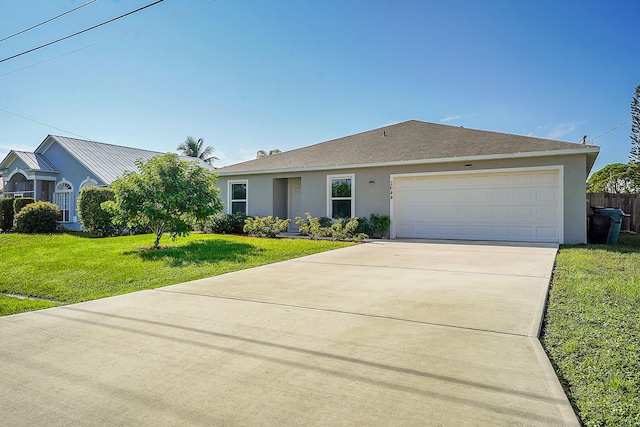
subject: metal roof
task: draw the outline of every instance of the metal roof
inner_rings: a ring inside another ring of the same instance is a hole
[[[456,159],[491,157],[514,157],[536,155],[576,154],[585,153],[594,161],[599,148],[580,144],[459,127],[413,120],[329,141],[282,153],[224,167],[218,169],[219,176],[247,173],[267,173],[275,171],[335,169],[340,167],[385,165],[441,161]]]
[[[55,141],[67,151],[71,155],[99,178],[104,184],[109,185],[126,171],[137,171],[136,160],[141,159],[145,161],[151,158],[165,153],[86,140],[53,135],[49,135],[45,142],[38,147],[37,152],[42,148],[43,152],[49,147],[45,143],[49,138],[53,141]],[[212,169],[212,167],[199,159],[198,160],[201,166]],[[195,161],[195,158],[181,156],[180,158],[186,160]]]
[[[91,141],[53,135],[48,136],[56,141],[61,146],[65,149],[77,160],[93,173],[108,186],[126,171],[137,171],[135,161],[139,159],[146,160],[164,153]]]
[[[29,170],[37,170],[42,171],[57,172],[56,166],[53,166],[43,155],[28,152],[18,151],[14,151],[14,154],[26,164]]]

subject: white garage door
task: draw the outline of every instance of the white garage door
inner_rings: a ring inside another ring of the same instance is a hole
[[[560,242],[562,212],[559,170],[545,170],[451,174],[438,174],[415,176],[395,176],[393,180],[393,218],[396,236],[400,238],[430,238],[545,242]]]

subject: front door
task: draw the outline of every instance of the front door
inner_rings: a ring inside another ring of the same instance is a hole
[[[302,212],[301,203],[301,178],[288,178],[288,216],[291,220],[291,223],[289,227],[289,231],[299,231],[298,227],[295,223],[296,216],[304,217],[304,213]]]

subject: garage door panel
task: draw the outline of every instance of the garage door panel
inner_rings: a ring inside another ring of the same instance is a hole
[[[557,205],[558,195],[556,191],[550,191],[538,190],[535,194],[535,199],[538,204],[542,203],[550,205]]]
[[[455,175],[415,176],[408,178],[397,177],[394,181],[394,218],[397,237],[479,239],[484,240],[559,241],[561,212],[559,203],[560,195],[559,172],[555,170],[545,171],[499,172]]]
[[[543,228],[545,227],[540,227],[536,229],[537,233],[537,237],[542,240],[557,241],[558,241],[559,237],[557,228],[553,227]]]
[[[535,179],[535,184],[538,186],[548,186],[557,188],[559,183],[558,180],[558,175],[555,171],[553,172],[541,173],[534,175]]]

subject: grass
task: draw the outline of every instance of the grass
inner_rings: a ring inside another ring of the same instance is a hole
[[[351,245],[352,243],[295,239],[261,239],[238,236],[225,236],[209,234],[193,234],[173,242],[166,236],[162,242],[171,246],[160,250],[140,250],[153,244],[154,236],[145,235],[98,239],[79,233],[40,235],[0,234],[0,293],[37,297],[56,301],[60,304],[69,304],[189,281],[285,260]],[[0,315],[6,315],[48,307],[57,304],[43,301],[2,297],[0,301]]]
[[[28,299],[2,295],[0,293],[0,316],[19,313],[53,307],[60,305],[60,303],[49,301]]]
[[[619,246],[563,246],[557,256],[543,334],[541,341],[580,420],[586,426],[640,426],[640,236],[622,235]]]

